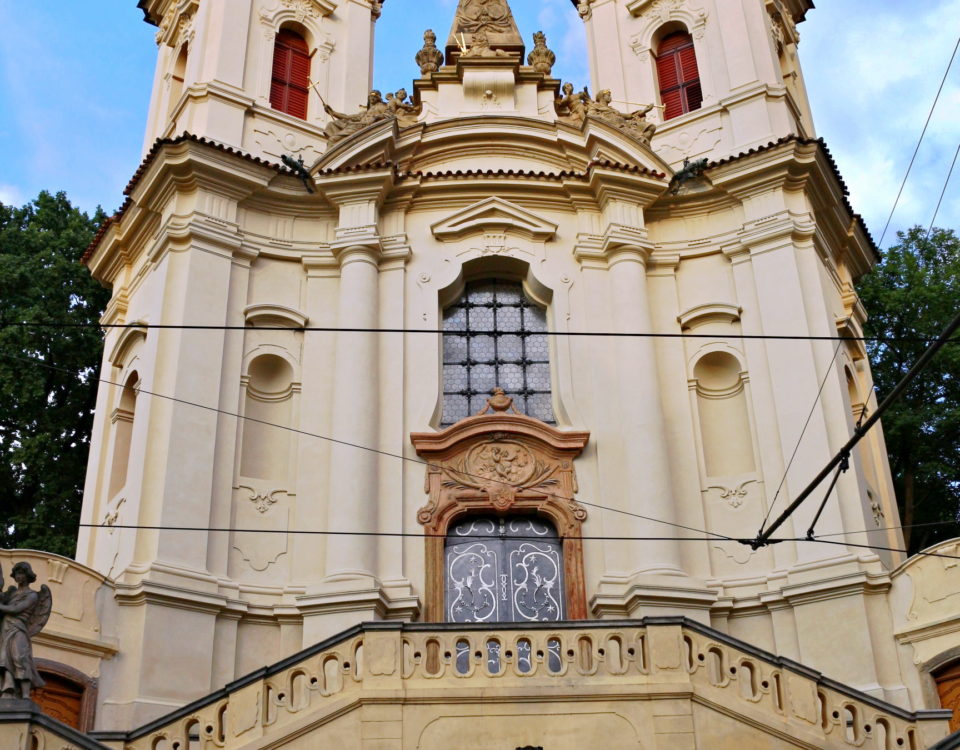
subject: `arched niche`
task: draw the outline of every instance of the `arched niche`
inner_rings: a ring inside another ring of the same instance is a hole
[[[429,622],[442,621],[444,612],[444,555],[445,539],[452,524],[469,516],[537,516],[548,520],[556,530],[562,544],[568,619],[585,619],[587,615],[584,577],[581,527],[588,513],[574,499],[577,485],[573,461],[582,451],[589,438],[589,431],[563,432],[530,417],[495,410],[491,413],[467,418],[440,432],[412,433],[411,440],[418,454],[428,462],[425,486],[429,501],[418,511],[417,519],[424,528],[426,573],[424,619]]]

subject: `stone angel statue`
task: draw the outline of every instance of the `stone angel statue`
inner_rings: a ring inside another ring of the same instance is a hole
[[[31,641],[42,629],[49,618],[52,607],[52,598],[50,590],[46,585],[41,585],[39,592],[30,588],[29,584],[35,582],[37,577],[29,563],[21,560],[12,567],[11,578],[18,584],[0,595],[0,669],[0,696],[4,699],[29,699],[33,688],[42,687],[45,683],[37,671],[33,656]]]

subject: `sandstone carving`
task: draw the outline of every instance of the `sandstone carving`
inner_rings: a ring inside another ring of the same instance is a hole
[[[552,67],[556,60],[556,54],[546,46],[546,39],[545,35],[542,31],[538,31],[533,34],[534,46],[527,58],[527,64],[531,66],[538,72],[547,76],[551,75]]]
[[[0,688],[4,699],[29,699],[33,687],[43,687],[45,683],[37,671],[33,656],[31,639],[41,631],[49,618],[52,608],[52,598],[49,587],[42,585],[39,591],[29,588],[29,584],[35,582],[37,577],[29,563],[22,561],[14,564],[11,575],[17,586],[11,587],[0,596],[0,613],[2,620],[0,627]]]
[[[446,60],[449,65],[459,55],[465,56],[465,48],[488,47],[496,51],[493,54],[476,54],[472,56],[503,56],[509,53],[523,57],[524,45],[512,13],[506,0],[460,0],[457,9],[447,42],[446,51]],[[485,44],[478,45],[477,33],[485,33]],[[496,55],[497,51],[504,54]]]
[[[415,60],[420,69],[421,75],[425,75],[436,71],[443,64],[443,53],[436,45],[436,35],[431,29],[427,29],[423,34],[424,43],[423,47],[416,53]]]
[[[481,30],[506,33],[515,28],[515,23],[509,6],[502,0],[466,0],[458,8],[454,23],[458,30],[473,33]]]
[[[367,106],[357,113],[346,114],[335,111],[324,102],[324,109],[332,118],[325,128],[325,132],[330,144],[334,144],[375,123],[395,118],[401,128],[414,124],[421,110],[420,105],[415,105],[409,101],[405,89],[401,89],[394,93],[388,93],[386,102],[378,89],[370,92]]]
[[[581,125],[587,116],[602,120],[648,145],[656,129],[656,124],[647,120],[645,115],[658,105],[651,104],[629,113],[624,113],[611,106],[612,94],[609,89],[603,89],[592,99],[586,86],[581,92],[575,93],[573,84],[566,82],[562,89],[563,95],[554,101],[559,121]]]
[[[586,87],[583,91],[575,93],[573,83],[565,82],[562,88],[562,96],[555,100],[555,107],[559,120],[580,126],[586,115],[586,108],[585,101],[590,99]]]
[[[485,57],[504,57],[508,55],[503,49],[492,49],[486,32],[482,29],[472,34],[472,43],[468,50],[462,54],[462,58]]]
[[[655,105],[651,104],[641,109],[626,114],[611,106],[612,94],[609,89],[602,89],[593,100],[585,99],[586,114],[606,122],[648,144],[656,129],[656,125],[646,120],[646,114],[653,109]]]
[[[380,91],[374,90],[369,93],[367,106],[357,113],[351,114],[346,114],[335,111],[324,102],[324,108],[328,115],[332,118],[325,128],[325,133],[330,143],[335,143],[372,124],[388,118],[387,104],[383,99]]]
[[[415,105],[408,99],[408,95],[406,89],[402,88],[394,93],[387,93],[387,116],[397,119],[399,127],[406,127],[416,123],[422,108],[420,104]]]
[[[520,413],[513,404],[513,398],[506,395],[504,389],[500,387],[493,388],[493,395],[487,401],[483,408],[476,415],[483,415],[492,410],[494,412],[504,412],[511,411],[516,414]]]

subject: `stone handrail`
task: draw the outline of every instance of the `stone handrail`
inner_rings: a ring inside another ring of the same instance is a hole
[[[682,617],[650,617],[643,620],[548,623],[501,623],[494,625],[367,623],[227,685],[224,689],[130,733],[101,733],[95,736],[111,747],[133,750],[178,750],[246,747],[306,726],[319,727],[327,716],[336,718],[366,700],[402,702],[409,698],[461,700],[473,690],[488,695],[494,687],[503,701],[514,695],[570,696],[603,694],[619,700],[686,695],[778,736],[797,740],[800,746],[829,748],[870,747],[922,750],[945,736],[947,711],[907,711],[843,685],[797,663],[768,653]]]

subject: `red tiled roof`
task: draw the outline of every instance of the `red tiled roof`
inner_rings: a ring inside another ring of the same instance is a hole
[[[844,207],[860,227],[875,253],[879,256],[880,252],[861,215],[854,210],[849,200],[849,191],[836,162],[825,142],[822,138],[805,138],[795,135],[789,135],[774,141],[755,147],[741,153],[710,162],[705,169],[710,169],[720,166],[751,156],[771,150],[788,143],[794,142],[801,146],[816,145],[826,159],[841,190]]]
[[[81,263],[86,263],[96,249],[109,227],[120,220],[131,203],[130,195],[141,178],[162,148],[186,142],[190,142],[208,146],[224,153],[235,155],[253,163],[273,168],[280,174],[294,174],[284,166],[251,155],[239,150],[199,136],[185,132],[173,138],[161,138],[156,140],[135,171],[123,191],[124,195],[128,197],[117,211],[103,222],[81,258]]]

